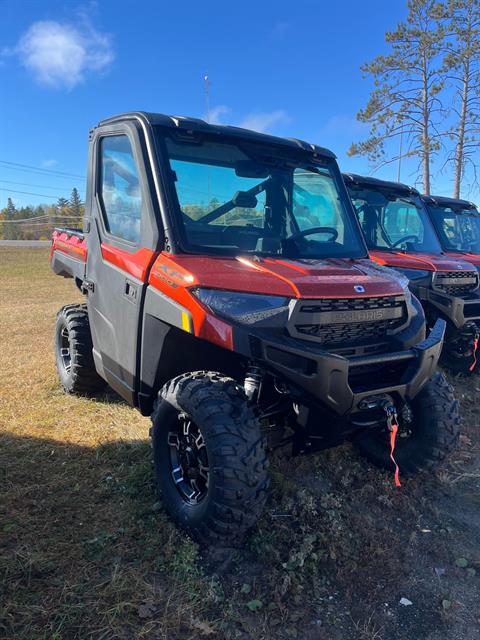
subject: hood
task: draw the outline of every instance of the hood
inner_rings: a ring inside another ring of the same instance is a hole
[[[460,260],[461,261],[465,261],[477,267],[480,266],[480,255],[476,254],[452,252],[447,252],[444,253],[447,257],[456,261]]]
[[[356,260],[340,259],[308,260],[290,260],[281,258],[223,257],[184,255],[169,256],[180,268],[191,274],[197,286],[251,293],[267,294],[301,298],[355,298],[405,294],[406,285],[403,279],[367,259]]]
[[[439,271],[471,271],[473,267],[464,254],[452,255],[445,255],[414,253],[416,254],[399,252],[374,250],[370,252],[371,258],[379,264],[395,268],[414,269],[421,269],[434,272]]]

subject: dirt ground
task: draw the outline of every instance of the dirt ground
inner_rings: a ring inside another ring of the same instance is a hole
[[[50,275],[46,249],[0,249],[0,638],[20,640],[103,640],[211,638],[215,639],[390,640],[477,640],[480,636],[480,490],[479,402],[480,379],[450,378],[462,405],[463,431],[459,450],[439,472],[404,480],[401,490],[394,488],[391,475],[370,467],[350,446],[294,460],[277,454],[272,463],[270,493],[266,513],[241,550],[225,549],[201,550],[170,524],[154,488],[147,420],[112,394],[93,399],[67,397],[59,390],[52,357],[52,335],[56,309],[79,298],[70,281]]]

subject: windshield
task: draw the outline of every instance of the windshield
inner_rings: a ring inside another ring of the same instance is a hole
[[[475,253],[480,253],[480,213],[474,209],[465,209],[461,207],[439,206],[427,205],[439,237],[443,248],[447,251],[451,251]]]
[[[358,226],[352,215],[347,193],[339,187],[338,170],[334,161],[311,164],[307,154],[293,151],[291,155],[251,143],[224,143],[206,138],[190,141],[179,140],[167,135],[162,141],[169,160],[177,203],[177,218],[181,223],[184,247],[187,251],[228,255],[251,253],[292,258],[363,257],[366,253]]]
[[[419,198],[415,196],[401,196],[384,192],[380,190],[367,189],[351,189],[350,193],[363,231],[369,248],[374,249],[429,253],[441,253],[441,247],[427,213],[423,207]]]

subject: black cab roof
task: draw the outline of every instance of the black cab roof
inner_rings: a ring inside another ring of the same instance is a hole
[[[402,183],[381,180],[376,178],[349,173],[344,173],[343,177],[347,187],[351,186],[355,186],[363,188],[369,188],[388,191],[402,195],[420,195],[418,191],[414,188]]]
[[[435,196],[421,195],[422,199],[425,203],[439,206],[459,208],[466,209],[477,209],[476,205],[472,202],[461,199],[452,198],[444,196]]]
[[[238,138],[262,144],[279,145],[292,149],[301,150],[311,153],[315,156],[320,156],[335,159],[335,154],[326,148],[294,138],[283,138],[239,127],[211,124],[201,119],[182,116],[177,116],[137,111],[139,112],[127,112],[99,121],[98,127],[125,121],[135,120],[145,125],[154,126],[160,126],[178,130],[206,133],[223,137]]]

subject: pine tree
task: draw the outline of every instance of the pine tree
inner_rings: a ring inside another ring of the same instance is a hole
[[[455,143],[455,149],[447,156],[447,163],[454,166],[454,198],[460,198],[461,186],[467,163],[476,171],[476,164],[473,158],[480,148],[480,0],[450,0],[448,8],[449,21],[446,29],[452,39],[446,46],[447,52],[445,59],[449,78],[453,83],[455,92],[453,111],[456,122],[450,133]]]
[[[3,237],[8,240],[17,239],[18,228],[18,224],[14,224],[13,222],[18,213],[16,208],[11,198],[7,198],[7,206],[5,210],[5,223],[1,226],[3,226]]]
[[[15,215],[17,212],[17,210],[10,196],[7,200],[6,215],[6,220],[10,220],[14,219]]]
[[[80,220],[83,214],[83,204],[77,189],[78,188],[74,187],[69,201],[68,212],[71,217],[76,219],[72,221],[74,226],[80,223]]]
[[[395,31],[386,33],[386,40],[391,46],[391,54],[379,56],[362,67],[363,72],[373,77],[375,87],[366,108],[357,114],[357,119],[370,125],[370,136],[366,141],[352,144],[348,155],[366,155],[369,159],[382,165],[397,161],[402,157],[418,157],[423,180],[424,193],[430,193],[430,174],[432,157],[440,148],[441,133],[438,128],[442,116],[439,95],[444,85],[441,51],[445,35],[442,22],[445,12],[444,5],[433,0],[409,0],[407,21],[399,23]],[[385,145],[399,138],[405,139],[405,151],[386,155]]]
[[[55,208],[55,217],[54,226],[69,226],[69,220],[68,222],[69,214],[69,202],[65,197],[60,197],[57,201]]]

